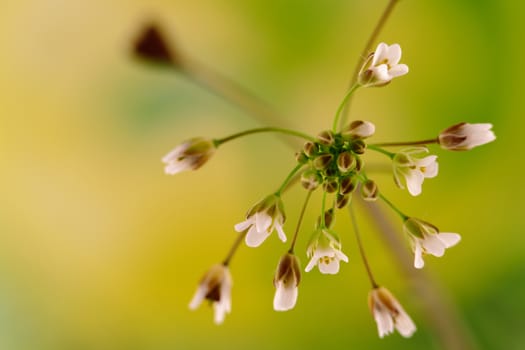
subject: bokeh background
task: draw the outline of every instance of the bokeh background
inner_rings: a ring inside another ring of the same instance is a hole
[[[197,135],[217,137],[264,124],[170,71],[140,64],[130,56],[130,42],[150,19],[160,23],[183,52],[248,86],[282,114],[282,123],[313,134],[329,127],[363,45],[387,1],[211,0],[118,0],[114,1],[0,0],[0,349],[37,349],[402,349],[440,348],[418,298],[368,215],[359,208],[359,217],[369,258],[380,282],[397,296],[418,325],[418,332],[408,341],[396,334],[380,340],[367,306],[368,285],[347,217],[342,214],[336,226],[350,260],[337,276],[321,276],[316,270],[303,276],[297,308],[284,314],[272,311],[273,275],[279,256],[287,249],[273,235],[259,250],[242,247],[233,262],[233,312],[219,328],[212,323],[212,310],[205,305],[193,313],[186,307],[204,270],[222,259],[235,237],[232,227],[252,204],[278,186],[294,164],[294,152],[273,135],[256,136],[225,145],[201,171],[165,176],[160,158],[182,140]],[[440,286],[464,322],[466,331],[480,349],[524,349],[525,271],[522,173],[524,116],[523,98],[524,56],[523,4],[516,1],[401,1],[379,40],[400,43],[411,72],[385,88],[359,91],[352,106],[352,118],[367,119],[377,124],[376,141],[411,140],[429,137],[459,121],[493,122],[498,141],[466,153],[449,153],[436,149],[441,165],[439,177],[425,182],[423,195],[414,199],[394,186],[388,173],[375,175],[382,191],[408,213],[431,221],[446,231],[460,232],[464,240],[441,259],[428,257],[425,272]],[[284,196],[291,233],[304,193],[297,187]],[[297,246],[303,265],[307,263],[303,250],[320,205],[313,201]]]

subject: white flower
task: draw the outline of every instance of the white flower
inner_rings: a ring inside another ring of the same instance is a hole
[[[288,253],[281,258],[274,279],[274,285],[276,288],[273,304],[275,311],[286,311],[292,309],[296,304],[298,293],[298,286],[301,276],[299,262],[296,256],[290,253]]]
[[[316,264],[322,274],[338,274],[340,266],[340,261],[348,262],[348,258],[341,250],[341,244],[336,234],[332,231],[326,228],[320,228],[314,232],[313,238],[307,249],[307,255],[310,260],[305,269],[306,272],[311,271]]]
[[[254,205],[248,212],[246,216],[246,220],[235,225],[234,227],[237,232],[242,232],[248,230],[245,240],[246,244],[251,247],[256,247],[263,243],[265,239],[269,236],[274,229],[276,230],[280,239],[285,242],[287,238],[283,230],[283,225],[285,221],[284,207],[282,201],[278,195],[272,194]]]
[[[346,127],[342,131],[343,136],[350,136],[358,138],[367,138],[371,136],[375,133],[375,126],[372,122],[357,120],[352,122]]]
[[[231,295],[232,279],[228,267],[222,264],[218,264],[213,266],[203,277],[192,300],[189,305],[189,309],[196,310],[204,299],[208,299],[213,304],[214,312],[214,320],[216,324],[221,324],[224,320],[226,314],[231,312]]]
[[[188,170],[196,170],[206,163],[208,159],[212,156],[216,148],[212,140],[199,137],[193,138],[182,143],[165,156],[162,158],[162,162],[166,163],[165,172],[167,174],[173,175],[180,172]]]
[[[379,337],[381,338],[394,332],[394,328],[404,337],[410,337],[416,330],[416,326],[400,304],[390,292],[386,288],[378,287],[372,290],[369,294],[369,304],[370,310],[376,322],[378,329]]]
[[[399,64],[401,57],[401,48],[398,44],[388,45],[384,43],[380,43],[377,47],[374,53],[371,54],[361,69],[358,78],[359,84],[366,87],[383,86],[389,83],[393,78],[407,74],[409,70],[407,65],[403,64]]]
[[[491,129],[493,124],[487,123],[480,123],[472,124],[463,122],[452,126],[442,131],[439,135],[438,140],[441,147],[448,150],[458,151],[469,150],[475,147],[494,141],[496,137]]]
[[[408,190],[411,195],[416,196],[420,194],[422,190],[422,184],[425,178],[432,178],[437,176],[438,170],[437,156],[432,155],[422,158],[424,154],[428,153],[428,149],[424,147],[414,147],[401,150],[400,152],[396,153],[393,159],[393,163],[394,179],[396,183],[400,188],[404,188],[401,178],[405,179]]]
[[[460,241],[461,237],[459,234],[455,233],[439,232],[438,228],[431,224],[422,220],[414,218],[408,218],[404,223],[403,227],[409,238],[415,255],[414,262],[414,266],[417,268],[423,268],[424,264],[423,257],[424,254],[430,254],[439,257],[443,256],[446,248],[449,248],[455,245]]]

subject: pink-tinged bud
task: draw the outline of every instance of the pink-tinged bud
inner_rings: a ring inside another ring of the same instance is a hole
[[[206,163],[210,157],[214,154],[216,148],[214,142],[210,139],[200,137],[196,137],[186,141],[179,145],[164,157],[161,160],[166,164],[165,169],[166,174],[172,175],[187,170],[196,170]]]
[[[372,122],[357,120],[352,122],[342,131],[342,135],[347,137],[358,138],[367,138],[371,136],[375,133],[375,126]]]
[[[279,311],[286,311],[292,309],[296,304],[298,293],[298,287],[301,277],[299,260],[296,256],[290,253],[286,253],[280,260],[274,277],[274,285],[276,289],[273,305],[274,305],[274,310]]]
[[[465,151],[484,144],[494,141],[496,137],[492,130],[492,124],[488,123],[482,123],[472,124],[463,122],[452,126],[442,131],[439,135],[438,140],[441,147],[448,150],[457,151]]]

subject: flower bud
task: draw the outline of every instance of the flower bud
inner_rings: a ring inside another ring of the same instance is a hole
[[[308,190],[313,190],[317,188],[322,182],[323,180],[321,176],[317,171],[313,169],[309,169],[302,173],[301,178],[301,183],[304,188]]]
[[[356,165],[356,161],[355,157],[351,154],[351,152],[346,151],[341,153],[340,153],[337,159],[337,165],[340,172],[344,174],[354,169]]]
[[[475,147],[494,141],[496,137],[491,129],[493,125],[488,123],[481,124],[459,123],[444,130],[439,134],[438,141],[441,147],[448,150],[457,151],[462,151],[469,150]]]
[[[165,169],[166,174],[172,175],[187,170],[196,170],[206,163],[213,154],[216,148],[214,142],[210,139],[200,137],[196,137],[188,140],[179,145],[164,157],[163,157],[162,161],[166,164]]]
[[[336,178],[332,178],[325,180],[323,183],[323,187],[324,191],[328,193],[332,193],[336,191],[338,188],[338,182]]]
[[[321,144],[329,146],[333,144],[334,142],[334,136],[332,131],[327,130],[319,133],[317,137],[318,140]]]
[[[286,311],[292,309],[296,304],[298,293],[298,287],[301,277],[300,269],[301,270],[298,258],[294,255],[290,253],[286,253],[280,260],[274,277],[274,286],[276,287],[276,291],[273,304],[276,311]]]
[[[355,189],[356,185],[356,181],[352,176],[348,176],[341,179],[340,180],[339,194],[345,195],[350,193]]]
[[[329,167],[333,159],[333,155],[331,154],[322,154],[314,159],[313,164],[315,168],[319,170],[323,170]]]
[[[358,157],[357,155],[356,160],[356,171],[358,172],[363,168],[364,162],[361,157]]]
[[[379,194],[377,185],[374,181],[370,180],[366,180],[361,186],[361,194],[363,199],[367,201],[376,201],[378,197],[378,193]]]
[[[297,152],[295,156],[296,157],[296,161],[300,164],[305,164],[308,160],[308,158],[305,153],[301,151],[302,152]]]
[[[336,207],[339,209],[341,209],[345,207],[348,203],[350,199],[350,195],[341,195],[339,192],[336,197]]]
[[[354,140],[351,144],[351,148],[353,152],[357,154],[361,154],[365,153],[366,147],[366,146],[365,142],[361,139],[356,139],[358,140]]]
[[[325,227],[330,228],[333,224],[335,220],[334,210],[332,208],[324,212],[324,219]],[[317,228],[319,228],[321,225],[321,216],[319,216],[317,220],[316,227]]]
[[[375,133],[375,126],[372,122],[358,120],[352,122],[346,127],[343,130],[341,135],[354,138],[367,138],[371,136]]]
[[[309,141],[305,143],[303,147],[303,150],[307,157],[311,158],[317,154],[317,146],[312,142]]]

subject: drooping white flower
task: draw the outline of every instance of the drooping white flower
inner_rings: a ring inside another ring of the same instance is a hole
[[[340,266],[340,261],[348,262],[348,258],[341,250],[341,243],[336,233],[325,227],[316,230],[307,249],[307,255],[310,260],[305,269],[306,273],[312,270],[314,266],[318,266],[320,272],[324,274],[338,274]]]
[[[378,287],[369,292],[369,307],[378,328],[379,337],[382,338],[386,335],[393,333],[395,328],[404,337],[411,337],[416,330],[416,326],[400,304],[392,294],[385,287]]]
[[[290,253],[288,253],[282,257],[278,265],[274,279],[274,285],[276,289],[273,304],[275,311],[286,311],[292,309],[296,304],[298,293],[298,286],[301,278],[300,269],[300,265],[297,257]]]
[[[212,140],[200,137],[196,137],[188,140],[179,145],[165,156],[161,160],[166,164],[165,169],[165,173],[168,174],[173,175],[186,170],[196,170],[206,163],[213,154],[216,148]]]
[[[394,181],[400,188],[404,188],[402,181],[402,177],[406,181],[406,185],[410,194],[416,196],[420,194],[422,190],[422,184],[425,178],[432,178],[437,176],[438,170],[437,156],[431,155],[423,158],[423,155],[428,154],[428,149],[425,147],[414,147],[410,148],[406,148],[395,154],[393,161]]]
[[[394,78],[407,74],[409,70],[407,65],[399,63],[402,54],[401,47],[397,44],[388,45],[384,43],[380,43],[377,47],[374,53],[369,56],[362,68],[358,76],[358,81],[361,86],[370,87],[379,86],[383,86],[389,83]]]
[[[408,236],[414,253],[414,266],[417,268],[424,268],[423,254],[430,254],[439,257],[443,256],[446,249],[455,245],[460,241],[461,237],[458,233],[439,232],[438,228],[431,224],[422,220],[415,218],[408,218],[404,223],[403,227],[405,232]]]
[[[493,131],[491,129],[493,124],[487,123],[480,123],[472,124],[463,122],[452,126],[442,131],[439,135],[438,140],[441,147],[448,150],[457,151],[462,151],[469,150],[475,147],[494,141],[496,137]]]
[[[357,120],[352,122],[346,127],[342,131],[343,136],[350,136],[356,138],[367,138],[372,136],[375,132],[375,125],[367,121]]]
[[[194,296],[189,305],[190,309],[194,310],[199,307],[203,300],[207,299],[212,303],[214,310],[214,320],[216,324],[222,324],[226,314],[231,312],[231,295],[232,279],[228,267],[222,264],[218,264],[211,267],[209,271],[204,275],[200,283]]]
[[[237,232],[242,232],[248,230],[245,240],[246,244],[251,247],[256,247],[263,243],[265,239],[269,236],[274,229],[277,231],[279,237],[284,243],[287,239],[283,229],[283,225],[286,219],[284,211],[284,207],[281,199],[277,194],[272,194],[262,200],[253,206],[248,212],[246,216],[246,220],[235,225],[234,227]]]

